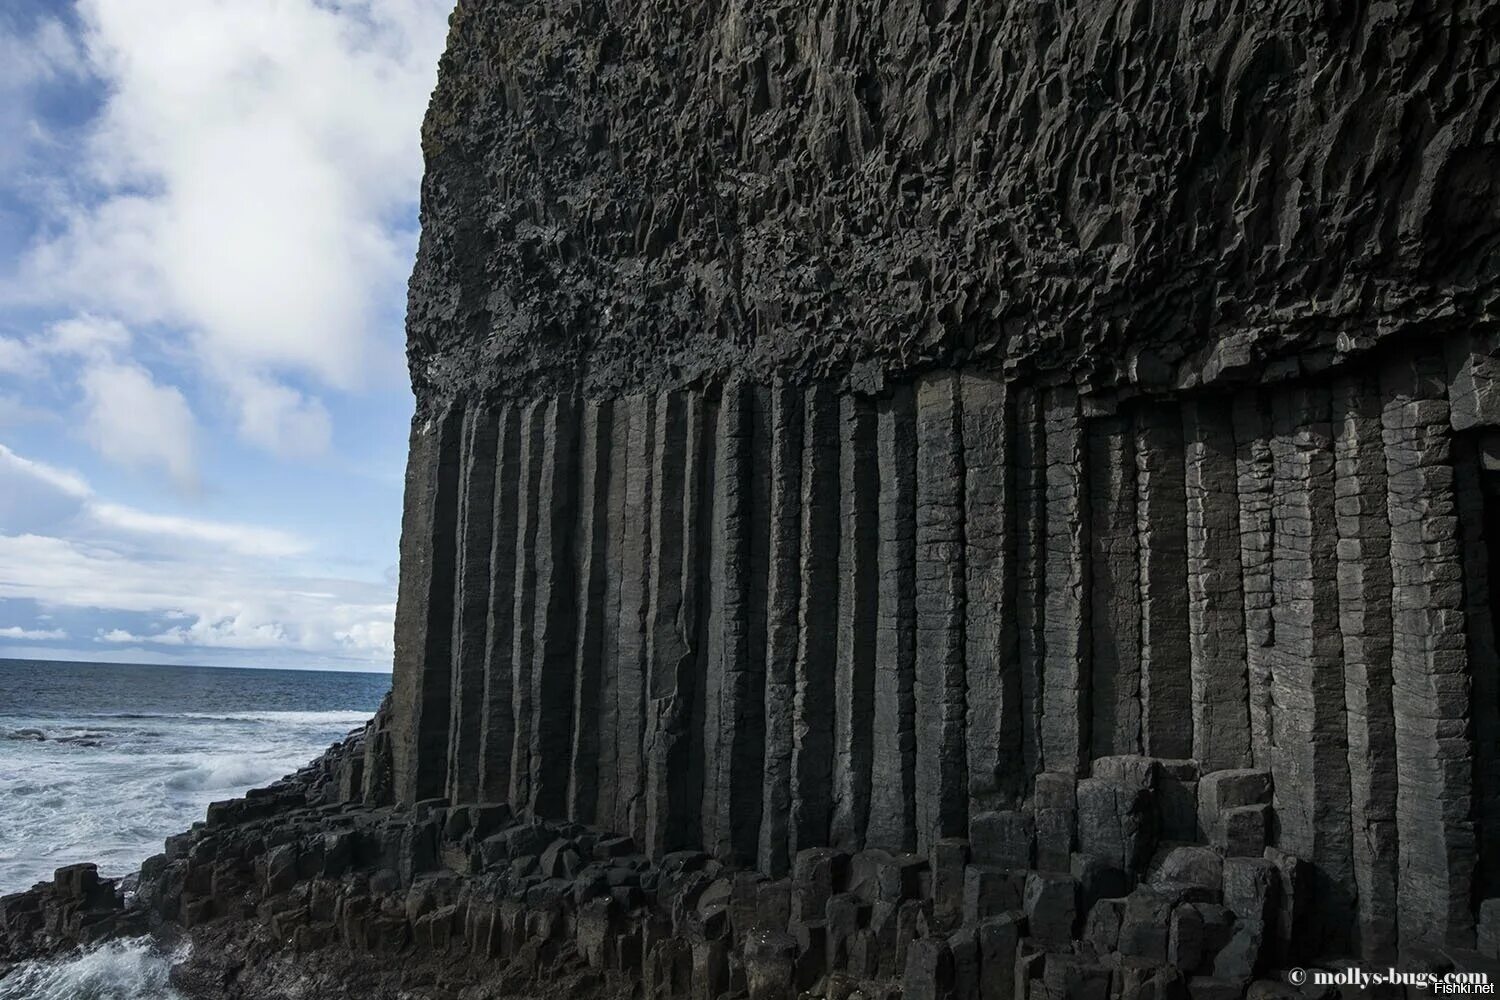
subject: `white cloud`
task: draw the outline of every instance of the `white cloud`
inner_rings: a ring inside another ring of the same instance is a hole
[[[157,383],[150,372],[138,365],[104,362],[86,369],[80,380],[85,400],[84,435],[89,442],[104,458],[128,467],[159,469],[167,473],[180,488],[193,489],[197,483],[195,452],[196,423],[191,410],[179,389]]]
[[[31,641],[49,641],[64,640],[69,637],[64,630],[31,630],[16,626],[0,628],[0,639],[5,639]]]
[[[79,170],[86,196],[64,198],[49,218],[46,235],[30,248],[9,297],[86,307],[133,324],[160,324],[172,330],[208,376],[229,385],[243,438],[276,454],[305,453],[327,445],[327,412],[318,400],[285,386],[289,375],[339,390],[355,387],[372,374],[401,371],[399,325],[375,322],[398,312],[415,237],[410,224],[421,172],[419,124],[431,90],[453,0],[358,0],[337,4],[308,0],[79,0],[86,62],[108,95]]]
[[[390,584],[298,575],[287,560],[307,549],[302,541],[273,530],[148,513],[98,498],[86,482],[68,472],[18,455],[0,445],[0,600],[27,601],[47,609],[96,609],[147,616],[161,623],[157,629],[103,627],[95,637],[95,645],[181,651],[188,659],[201,650],[296,653],[304,661],[350,661],[380,668],[390,665],[393,606]],[[29,637],[0,629],[0,638],[64,638],[39,633]]]
[[[65,534],[84,540],[109,540],[117,545],[129,542],[147,552],[154,546],[196,546],[212,552],[271,559],[286,558],[305,554],[310,547],[305,540],[272,528],[151,513],[97,498],[88,483],[72,472],[21,456],[0,444],[0,532],[7,534]]]
[[[36,361],[29,346],[20,339],[8,337],[0,337],[0,374],[26,374],[36,369]]]
[[[40,354],[87,359],[100,362],[112,360],[131,346],[132,338],[129,329],[117,320],[82,314],[51,325],[42,336],[33,339],[30,346],[33,351]]]
[[[308,398],[286,386],[263,379],[249,378],[234,381],[233,388],[239,401],[240,433],[243,438],[268,452],[286,457],[304,457],[315,456],[329,450],[332,433],[332,421],[326,409],[320,401]]]

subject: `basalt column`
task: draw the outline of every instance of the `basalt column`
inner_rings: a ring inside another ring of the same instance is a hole
[[[607,612],[606,596],[611,573],[617,565],[610,539],[617,526],[611,491],[613,401],[589,402],[582,407],[579,437],[578,512],[574,552],[577,622],[572,673],[574,682],[568,794],[568,815],[579,822],[594,822],[598,813],[601,748],[613,731],[613,685],[613,667],[605,663],[605,640],[618,623]]]
[[[482,756],[481,743],[485,706],[485,670],[491,576],[490,569],[498,428],[495,413],[483,406],[473,406],[465,413],[459,493],[458,548],[456,559],[457,599],[454,620],[452,697],[448,773],[448,796],[455,801],[473,801],[478,797]]]
[[[1183,429],[1177,406],[1153,404],[1136,410],[1137,510],[1141,620],[1141,670],[1142,748],[1148,755],[1170,758],[1188,758],[1193,752],[1193,714],[1187,605],[1187,535]]]
[[[1021,752],[1021,693],[1017,643],[1015,581],[1016,564],[1012,421],[1009,392],[1001,379],[967,374],[960,379],[965,478],[964,485],[966,735],[970,816],[1012,805],[1025,790],[1024,763]]]
[[[1454,437],[1453,450],[1456,506],[1460,520],[1465,600],[1464,608],[1471,689],[1472,732],[1478,847],[1476,881],[1484,897],[1500,893],[1500,662],[1495,639],[1490,555],[1494,541],[1489,535],[1494,529],[1485,516],[1487,503],[1481,470],[1480,443],[1472,433]]]
[[[410,802],[442,795],[446,788],[452,681],[451,654],[453,639],[459,493],[464,415],[462,407],[452,406],[439,413],[414,418],[407,466],[402,533],[402,571],[395,626],[397,662],[414,665],[393,674],[392,709],[403,724],[393,728],[393,783],[397,800]]]
[[[1274,494],[1274,471],[1270,443],[1269,416],[1263,393],[1249,389],[1234,396],[1232,417],[1235,440],[1235,463],[1246,652],[1246,672],[1251,755],[1255,767],[1269,768],[1276,736],[1276,717],[1272,710],[1272,665],[1270,650],[1274,642],[1272,568],[1273,550],[1272,509]]]
[[[801,586],[801,507],[803,459],[803,400],[796,390],[778,387],[771,395],[769,478],[769,526],[765,688],[764,765],[758,868],[775,876],[789,869],[790,822],[792,805],[793,708],[795,697]]]
[[[1330,946],[1344,947],[1352,926],[1353,870],[1350,824],[1350,784],[1343,662],[1339,622],[1334,461],[1329,391],[1323,387],[1297,387],[1277,393],[1273,400],[1273,616],[1274,626],[1272,706],[1278,718],[1277,739],[1272,759],[1281,845],[1314,862],[1317,929]]]
[[[1470,903],[1474,869],[1473,782],[1469,740],[1470,708],[1462,574],[1449,430],[1449,409],[1442,385],[1442,357],[1429,355],[1389,363],[1381,372],[1382,423],[1391,534],[1393,703],[1398,787],[1396,805],[1399,866],[1397,925],[1402,947],[1424,942],[1464,945],[1472,943],[1473,925]]]
[[[704,491],[704,469],[700,460],[705,409],[697,393],[670,391],[657,400],[651,514],[652,547],[648,623],[648,668],[643,756],[646,768],[645,846],[655,854],[696,844],[702,762],[701,746],[694,747],[698,629],[696,620],[699,532],[712,494]]]
[[[654,396],[640,394],[624,400],[629,429],[626,436],[619,589],[615,596],[618,620],[613,657],[616,679],[616,757],[613,828],[644,841],[645,813],[643,806],[645,775],[642,756],[647,674],[647,625],[650,595],[653,534],[650,514],[653,502],[656,409]]]
[[[916,623],[916,439],[914,394],[909,386],[899,387],[877,406],[877,457],[880,470],[878,504],[878,578],[873,703],[871,808],[866,838],[867,846],[910,851],[917,846],[915,694]]]
[[[936,838],[961,835],[966,831],[968,786],[965,739],[964,614],[964,480],[959,383],[955,375],[945,374],[919,380],[916,390],[917,460],[916,503],[916,665],[914,687],[916,739],[917,848],[924,849]]]
[[[508,799],[514,743],[513,673],[514,647],[514,598],[516,577],[522,409],[509,403],[500,409],[497,443],[493,531],[489,563],[490,573],[489,600],[486,624],[486,653],[484,667],[484,711],[481,727],[481,758],[479,762],[479,797],[488,802]]]
[[[1373,373],[1342,378],[1333,388],[1333,430],[1335,437],[1335,504],[1338,538],[1338,606],[1344,665],[1351,797],[1352,857],[1358,904],[1358,948],[1366,958],[1391,954],[1396,945],[1397,828],[1396,823],[1396,737],[1392,712],[1390,523],[1386,511],[1386,467],[1381,435],[1379,384]]]
[[[1251,754],[1239,523],[1239,505],[1235,487],[1235,444],[1230,407],[1218,399],[1199,399],[1184,404],[1188,595],[1193,716],[1193,755],[1205,771],[1250,766]]]
[[[805,393],[803,461],[799,507],[802,513],[797,656],[793,705],[793,738],[791,775],[792,813],[788,850],[793,857],[802,849],[827,845],[830,827],[834,768],[839,637],[841,537],[840,464],[841,427],[839,398],[830,388],[818,386]],[[852,686],[843,692],[846,699],[858,696]]]
[[[1089,421],[1088,438],[1090,539],[1091,701],[1092,716],[1090,734],[1094,757],[1140,753],[1141,730],[1140,649],[1141,618],[1138,540],[1136,526],[1136,474],[1135,435],[1128,415],[1110,415]]]
[[[870,400],[846,395],[840,402],[839,532],[839,564],[837,628],[837,667],[830,696],[835,712],[835,749],[833,762],[832,815],[829,842],[844,849],[862,848],[870,814],[875,684],[876,636],[879,578],[879,470],[876,434],[876,409]]]
[[[1043,764],[1047,771],[1080,775],[1086,772],[1089,754],[1090,637],[1089,613],[1087,477],[1085,441],[1076,392],[1067,388],[1048,390],[1044,400],[1046,455],[1046,532],[1045,537],[1042,732]]]
[[[723,554],[709,566],[709,584],[717,629],[710,628],[705,697],[705,791],[703,805],[703,840],[705,848],[718,856],[750,864],[756,857],[761,814],[762,766],[765,750],[765,670],[767,545],[769,541],[767,402],[764,391],[738,380],[724,387],[719,414],[719,429],[714,468],[716,551]]]

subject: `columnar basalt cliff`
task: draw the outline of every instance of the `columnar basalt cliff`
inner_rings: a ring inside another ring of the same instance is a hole
[[[409,358],[417,400],[407,477],[392,701],[367,731],[298,780],[230,805],[147,867],[141,894],[154,914],[215,945],[184,978],[244,996],[274,995],[297,951],[341,954],[318,987],[468,996],[589,989],[645,996],[1000,998],[1297,996],[1276,970],[1326,960],[1500,970],[1500,666],[1489,574],[1500,553],[1500,7],[1459,0],[1406,8],[1326,2],[1042,2],[460,2],[426,126],[422,240],[409,303]],[[62,889],[9,905],[36,935]]]
[[[536,815],[616,828],[654,854],[693,848],[776,877],[807,847],[920,852],[955,836],[990,854],[1029,828],[1060,863],[1114,829],[1118,792],[1099,764],[1138,755],[1185,785],[1203,819],[1164,817],[1154,834],[1259,855],[1268,847],[1302,859],[1312,884],[1307,924],[1320,947],[1386,957],[1401,945],[1473,945],[1479,903],[1500,889],[1499,691],[1487,571],[1500,481],[1491,470],[1500,151],[1494,87],[1496,11],[1458,2],[1419,14],[1335,4],[651,3],[614,5],[461,3],[424,142],[429,158],[421,255],[412,285],[411,365],[420,400],[409,466],[394,712],[396,794],[406,801],[504,799]],[[1253,772],[1275,791],[1217,814],[1201,793]]]

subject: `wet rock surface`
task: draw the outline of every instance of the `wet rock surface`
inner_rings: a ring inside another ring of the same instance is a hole
[[[60,869],[54,881],[0,901],[0,954],[8,962],[59,955],[110,938],[152,932],[193,945],[172,980],[187,996],[239,1000],[308,997],[691,997],[769,1000],[802,996],[992,1000],[999,998],[1297,996],[1279,970],[1317,960],[1302,923],[1304,883],[1283,877],[1287,859],[1227,857],[1216,847],[1146,838],[1130,862],[1075,852],[1065,872],[981,863],[965,838],[937,840],[926,854],[810,847],[797,853],[788,875],[776,879],[686,849],[650,858],[630,838],[576,823],[540,821],[499,802],[453,806],[440,799],[400,806],[346,797],[351,770],[367,766],[366,740],[381,730],[378,720],[294,777],[210,808],[207,818],[146,863],[126,893],[86,864]],[[1192,772],[1193,762],[1117,757],[1078,784],[1126,780],[1144,814],[1165,807],[1139,775]],[[1440,948],[1421,957],[1436,968],[1500,969],[1478,953]],[[1269,776],[1243,769],[1218,780],[1265,795]]]

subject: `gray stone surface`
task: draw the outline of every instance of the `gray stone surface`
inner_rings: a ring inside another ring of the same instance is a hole
[[[1335,448],[1335,501],[1338,541],[1339,618],[1345,667],[1345,695],[1348,727],[1353,863],[1358,895],[1358,948],[1365,957],[1391,953],[1396,943],[1396,738],[1392,705],[1390,523],[1386,508],[1386,469],[1382,442],[1378,380],[1370,375],[1341,380],[1333,389]]]
[[[934,838],[964,834],[967,822],[968,784],[965,733],[964,603],[965,599],[963,512],[964,484],[959,383],[951,373],[923,378],[916,386],[917,483],[916,496],[916,665],[914,685],[916,736],[916,812],[918,848],[923,849]]]
[[[837,624],[837,668],[830,697],[834,707],[835,723],[829,842],[854,851],[863,846],[870,815],[875,703],[876,630],[879,596],[879,477],[876,411],[867,400],[844,397],[840,403],[839,570]]]
[[[1137,513],[1142,620],[1141,650],[1142,750],[1150,756],[1191,758],[1193,750],[1193,717],[1187,591],[1187,539],[1183,429],[1175,407],[1150,404],[1136,411]]]
[[[1141,621],[1137,529],[1135,436],[1128,417],[1117,415],[1089,420],[1087,465],[1090,557],[1091,685],[1091,744],[1094,757],[1140,752],[1141,730],[1140,671],[1140,631]]]
[[[572,667],[573,688],[566,815],[578,822],[591,823],[598,821],[601,750],[607,732],[612,732],[613,712],[604,708],[613,699],[613,675],[605,666],[606,636],[612,635],[606,612],[610,575],[618,566],[611,558],[610,527],[618,518],[611,505],[611,483],[614,401],[588,402],[581,406],[578,445],[577,527],[572,558],[576,567],[574,605],[577,621]]]
[[[1328,389],[1297,386],[1274,394],[1272,452],[1276,493],[1273,505],[1273,601],[1272,698],[1277,710],[1273,760],[1280,845],[1314,862],[1316,931],[1331,949],[1344,950],[1353,926],[1353,865],[1350,826],[1350,773],[1338,597],[1333,444]]]
[[[1235,486],[1235,444],[1230,403],[1219,396],[1184,403],[1184,416],[1188,602],[1193,718],[1193,755],[1205,771],[1247,766],[1251,759],[1239,530],[1239,504]]]
[[[1270,768],[1275,722],[1272,715],[1270,650],[1275,637],[1272,613],[1272,508],[1274,500],[1274,467],[1270,445],[1268,408],[1262,392],[1251,388],[1234,396],[1232,415],[1235,438],[1236,491],[1239,509],[1239,532],[1246,643],[1247,680],[1252,764],[1261,768]]]
[[[402,571],[396,612],[392,710],[397,722],[392,730],[394,791],[398,800],[410,803],[442,793],[446,785],[447,746],[451,707],[451,653],[453,633],[455,535],[457,528],[463,410],[455,406],[433,417],[413,417],[402,526]]]
[[[772,437],[769,470],[770,536],[768,562],[764,781],[757,867],[769,875],[785,874],[790,863],[789,846],[795,669],[799,628],[801,541],[800,497],[802,492],[803,406],[801,395],[787,388],[773,392],[770,427]]]
[[[841,542],[841,420],[839,399],[827,386],[814,386],[805,395],[803,470],[801,479],[802,545],[798,638],[793,705],[791,781],[792,810],[789,846],[791,853],[828,843],[832,805],[836,727],[835,700],[861,697],[853,686],[837,692],[839,641]]]
[[[1391,531],[1393,711],[1396,737],[1398,866],[1397,929],[1403,945],[1419,943],[1466,945],[1472,941],[1473,920],[1468,908],[1474,872],[1475,839],[1472,818],[1473,778],[1465,734],[1470,724],[1461,559],[1448,435],[1448,405],[1441,388],[1442,362],[1437,356],[1390,363],[1381,373],[1382,423]]]
[[[1086,503],[1086,450],[1076,392],[1067,388],[1048,391],[1043,402],[1046,457],[1046,524],[1044,568],[1043,680],[1041,745],[1044,766],[1050,771],[1080,775],[1086,772],[1089,754],[1090,618],[1088,563],[1090,519]]]
[[[913,850],[917,847],[915,798],[916,756],[914,677],[916,631],[915,578],[916,441],[913,392],[903,387],[877,407],[877,459],[881,471],[879,491],[879,572],[872,747],[872,802],[866,844],[901,850]]]
[[[1015,582],[1015,552],[1016,510],[1013,469],[1013,413],[1005,382],[991,376],[964,374],[960,379],[964,460],[965,636],[965,711],[970,828],[977,813],[1013,806],[1026,785],[1021,747],[1021,700]]]
[[[453,802],[477,801],[480,793],[481,742],[486,705],[484,696],[494,499],[496,495],[496,454],[498,431],[496,415],[490,408],[475,406],[465,411],[458,497],[457,550],[455,572],[456,590],[452,654],[451,713],[446,793]]]

